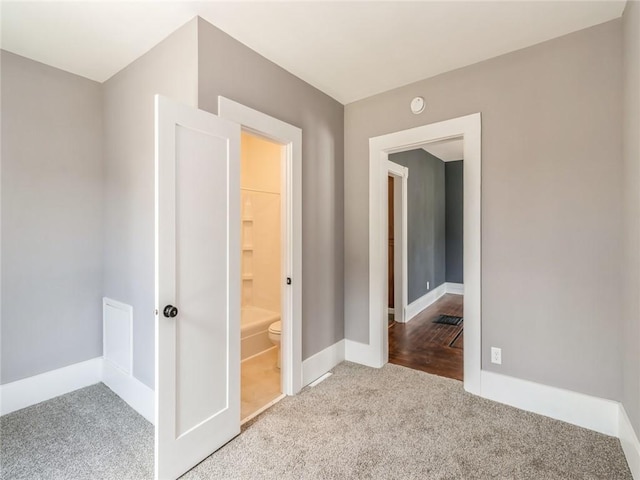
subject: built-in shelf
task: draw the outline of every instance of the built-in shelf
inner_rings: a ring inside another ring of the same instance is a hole
[[[245,222],[253,222],[253,217],[249,216],[246,216],[242,218],[242,221]]]
[[[243,274],[242,276],[242,280],[245,281],[249,281],[253,280],[253,275],[251,274]]]
[[[243,246],[242,249],[244,251],[253,251],[254,249],[252,245],[246,245],[248,246]]]

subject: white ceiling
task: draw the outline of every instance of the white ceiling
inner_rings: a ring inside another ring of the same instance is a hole
[[[426,144],[421,147],[423,149],[434,156],[445,162],[463,160],[463,138],[456,138],[458,139],[447,140]]]
[[[619,17],[626,2],[616,0],[594,1],[512,1],[332,2],[254,2],[86,1],[2,2],[2,49],[102,82],[133,61],[194,16],[199,15],[240,41],[304,80],[345,104],[403,85],[477,62]]]

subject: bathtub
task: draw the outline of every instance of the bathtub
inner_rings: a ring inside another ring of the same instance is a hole
[[[250,306],[244,306],[241,311],[241,359],[243,360],[260,353],[274,346],[268,338],[268,328],[274,322],[280,320],[280,313]]]

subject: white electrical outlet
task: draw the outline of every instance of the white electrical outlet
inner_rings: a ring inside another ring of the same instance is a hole
[[[501,349],[496,347],[491,347],[491,362],[495,364],[501,364]]]
[[[430,288],[430,283],[428,280],[427,285],[427,290],[431,289]]]

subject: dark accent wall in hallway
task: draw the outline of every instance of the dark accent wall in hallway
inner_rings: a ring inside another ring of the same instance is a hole
[[[389,160],[409,168],[408,193],[408,302],[412,302],[445,282],[446,273],[445,254],[445,164],[441,160],[421,149],[389,155]],[[427,282],[431,284],[427,291]]]
[[[463,160],[458,161],[445,162],[445,232],[446,250],[445,254],[446,260],[446,282],[459,283],[463,283]]]

